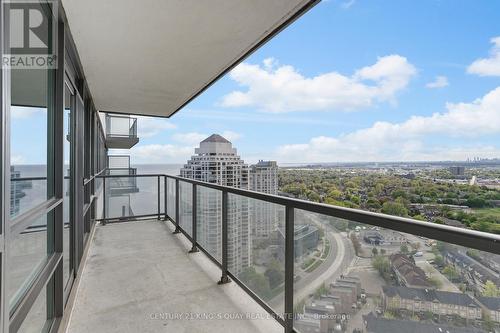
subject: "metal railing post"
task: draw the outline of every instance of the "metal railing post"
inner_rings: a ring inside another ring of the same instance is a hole
[[[196,237],[197,231],[197,188],[196,184],[192,184],[192,247],[189,253],[194,253],[199,251],[197,247],[197,235]]]
[[[167,212],[168,212],[167,208],[167,204],[168,188],[168,179],[166,175],[164,175],[164,220],[165,222],[168,218],[168,216]]]
[[[106,224],[106,177],[103,177],[103,213],[102,220],[101,224],[104,225]]]
[[[179,180],[177,179],[175,179],[175,196],[176,194],[175,203],[175,231],[172,233],[176,234],[181,232],[179,226],[179,191]]]
[[[157,176],[157,219],[160,220],[161,218],[160,198],[160,176]]]
[[[285,333],[293,333],[293,301],[294,267],[294,261],[295,257],[294,248],[294,208],[291,206],[286,206],[285,209],[285,272],[284,309]]]
[[[228,275],[228,206],[227,208],[228,202],[228,192],[224,190],[222,192],[222,275],[220,280],[217,284],[224,284],[230,282]]]

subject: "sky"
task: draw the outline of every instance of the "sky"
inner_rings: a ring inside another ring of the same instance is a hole
[[[231,141],[246,162],[253,163],[260,159],[271,159],[283,163],[455,160],[477,157],[488,158],[500,157],[500,1],[432,0],[412,1],[408,0],[324,0],[247,59],[195,100],[169,119],[138,118],[140,143],[129,151],[110,151],[130,154],[132,163],[185,163],[201,140],[213,133],[219,133]],[[12,158],[27,163],[37,163],[36,144],[25,147],[13,138]],[[12,117],[13,136],[17,127],[43,115],[39,114],[31,117]]]

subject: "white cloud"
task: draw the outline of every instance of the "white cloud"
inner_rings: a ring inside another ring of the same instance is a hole
[[[447,104],[447,110],[442,113],[436,113],[430,116],[413,116],[403,123],[376,122],[373,126],[336,137],[321,136],[312,138],[309,142],[305,143],[285,145],[278,148],[277,154],[280,161],[291,162],[321,162],[344,161],[379,161],[464,159],[469,156],[499,157],[500,153],[499,147],[468,144],[458,148],[456,143],[451,146],[441,146],[430,144],[425,141],[429,136],[442,136],[456,138],[468,137],[470,139],[500,133],[500,86],[481,98],[469,103]]]
[[[172,139],[177,142],[178,142],[187,146],[194,147],[198,145],[201,141],[208,137],[206,134],[199,133],[197,132],[191,132],[187,133],[179,133],[172,135]]]
[[[10,164],[11,163],[13,165],[25,164],[26,160],[22,155],[15,154],[11,156]]]
[[[165,119],[155,117],[137,116],[137,124],[138,136],[144,138],[148,138],[156,135],[166,130],[175,129],[177,126]]]
[[[341,7],[345,9],[349,9],[351,7],[355,4],[356,0],[350,0],[343,2],[341,5]]]
[[[207,134],[195,132],[190,132],[186,133],[179,133],[172,135],[172,139],[180,143],[194,147],[198,146],[200,142],[210,136],[212,134]],[[233,131],[224,131],[219,134],[225,138],[230,141],[235,141],[241,138],[241,134]]]
[[[336,72],[330,72],[309,78],[302,75],[293,67],[288,65],[276,66],[275,59],[265,59],[263,66],[243,63],[231,71],[230,77],[241,86],[249,88],[245,91],[234,91],[223,97],[221,105],[227,107],[253,106],[265,111],[275,112],[327,110],[351,111],[372,106],[376,103],[383,102],[394,102],[397,93],[404,89],[417,71],[415,67],[404,57],[397,55],[390,55],[379,58],[375,64],[361,68],[349,77]]]
[[[446,76],[436,76],[434,80],[434,81],[427,83],[425,87],[433,89],[438,88],[442,88],[448,86],[449,86],[449,82]]]
[[[490,40],[493,45],[492,49],[490,50],[490,54],[489,58],[483,58],[475,60],[467,69],[467,73],[476,74],[482,76],[500,76],[500,36],[496,36]]]
[[[132,164],[176,163],[183,163],[187,161],[194,152],[193,147],[184,146],[168,144],[151,144],[149,145],[136,146],[129,150]]]
[[[222,136],[228,140],[232,142],[235,141],[239,140],[242,136],[241,134],[233,131],[225,131],[221,133]]]

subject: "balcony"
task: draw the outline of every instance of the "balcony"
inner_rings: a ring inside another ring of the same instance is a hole
[[[101,197],[105,214],[91,242],[69,325],[69,332],[124,332],[168,330],[173,332],[186,331],[221,332],[238,330],[252,332],[383,332],[400,332],[399,328],[409,324],[424,327],[430,331],[469,332],[487,332],[490,326],[500,325],[490,315],[490,305],[497,297],[485,297],[487,288],[500,288],[500,274],[497,269],[500,258],[499,236],[486,233],[381,214],[265,194],[161,174],[135,175],[123,176],[140,180],[137,192],[130,195],[126,212],[111,205],[112,198],[106,190]],[[275,217],[275,223],[263,223],[259,218],[263,210]],[[258,228],[268,228],[266,237],[252,237]],[[105,183],[117,175],[100,175]]]
[[[137,136],[137,118],[127,116],[113,115],[106,113],[106,147],[113,149],[129,149],[136,145],[139,141],[139,138]]]
[[[107,176],[116,176],[114,177],[110,177],[105,185],[105,189],[108,195],[108,197],[112,202],[111,198],[115,198],[114,203],[126,201],[128,194],[139,192],[137,185],[137,177],[130,177],[136,175],[137,169],[130,167],[130,156],[124,155],[110,155],[108,158],[108,167],[105,172]],[[129,212],[125,214],[127,217],[134,214]]]

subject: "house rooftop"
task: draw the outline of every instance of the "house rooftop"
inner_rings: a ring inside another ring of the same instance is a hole
[[[485,297],[481,296],[477,298],[479,302],[490,310],[499,311],[500,311],[500,298],[498,297]]]
[[[487,333],[483,330],[471,327],[457,327],[441,325],[438,325],[413,321],[396,320],[377,317],[372,313],[369,314],[363,317],[366,325],[366,332],[369,333],[402,332],[409,333],[479,333]]]
[[[384,294],[390,297],[398,296],[404,299],[416,299],[424,301],[433,302],[437,302],[445,304],[451,304],[463,306],[474,307],[478,307],[478,304],[468,295],[463,293],[442,291],[431,289],[413,288],[403,287],[385,286],[382,288]]]
[[[200,142],[204,143],[209,142],[226,143],[230,143],[230,141],[229,141],[220,135],[218,134],[212,134],[212,135]]]

